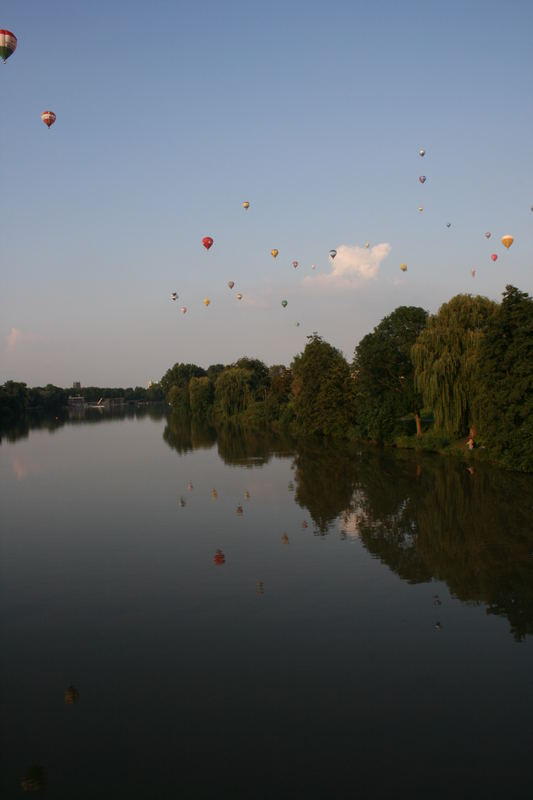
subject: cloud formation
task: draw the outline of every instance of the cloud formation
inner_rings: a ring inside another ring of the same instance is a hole
[[[24,331],[13,326],[6,340],[6,348],[8,352],[12,352],[20,345],[41,341],[42,337],[41,335],[30,331]]]
[[[348,245],[340,245],[337,249],[337,254],[331,265],[331,272],[314,276],[305,276],[304,285],[335,289],[347,289],[360,287],[361,283],[376,278],[382,263],[392,250],[389,243],[380,243],[371,248]]]

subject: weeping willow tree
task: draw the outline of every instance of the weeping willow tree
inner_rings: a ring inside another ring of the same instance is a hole
[[[463,435],[466,431],[475,432],[475,410],[479,371],[478,367],[480,346],[489,321],[498,308],[494,302],[481,296],[457,295],[441,307],[436,315],[430,317],[427,325],[412,348],[411,354],[415,370],[415,386],[422,393],[425,405],[432,407],[436,426],[450,436]]]

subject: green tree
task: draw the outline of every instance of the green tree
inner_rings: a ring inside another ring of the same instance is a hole
[[[236,367],[228,367],[223,372],[218,375],[215,385],[215,407],[217,415],[223,419],[230,419],[245,410],[250,396],[249,386],[250,374],[247,369]]]
[[[326,342],[315,333],[308,337],[308,343],[302,353],[294,358],[291,366],[293,377],[292,389],[296,428],[300,432],[306,435],[323,435],[342,436],[348,433],[353,414],[353,408],[351,402],[351,381],[349,367],[341,352]]]
[[[208,376],[201,377],[192,377],[189,382],[189,401],[192,416],[197,419],[206,420],[210,417],[214,398],[214,387]]]
[[[411,358],[411,348],[426,325],[428,314],[423,308],[401,306],[382,320],[372,333],[366,335],[356,347],[353,365],[354,387],[356,401],[358,429],[367,437],[379,440],[390,437],[398,417],[411,413],[415,415],[417,435],[421,434],[420,410],[423,399],[414,384],[414,369]]]
[[[490,454],[505,466],[527,471],[533,471],[533,298],[508,284],[497,313],[492,316],[480,349],[479,366],[480,377],[478,399],[480,429]]]
[[[498,309],[495,303],[481,296],[457,295],[447,303],[443,304],[436,315],[429,317],[427,325],[420,335],[411,352],[415,370],[415,387],[422,393],[425,404],[431,407],[434,414],[436,426],[449,435],[463,435],[467,430],[475,434],[475,400],[479,378],[478,361],[480,345],[490,319]]]

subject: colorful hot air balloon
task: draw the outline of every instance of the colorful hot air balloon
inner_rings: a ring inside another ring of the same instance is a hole
[[[181,309],[180,308],[182,314],[186,314],[187,312],[187,308],[184,306],[182,306]]]
[[[202,243],[204,247],[208,250],[211,248],[214,242],[213,238],[209,236],[207,236],[202,239]]]
[[[295,270],[298,266],[298,261],[294,260],[296,261],[292,261],[292,265]]]
[[[241,301],[243,297],[242,293],[238,292],[236,295],[237,300]]]
[[[0,57],[5,65],[7,59],[15,52],[17,45],[17,38],[11,31],[4,29],[0,29]]]
[[[49,128],[54,124],[56,120],[56,116],[53,111],[47,110],[49,111],[45,111],[41,114],[41,118],[44,124]]]
[[[281,304],[284,309],[288,304],[288,301],[284,299],[284,300],[281,301]]]
[[[171,294],[171,298],[174,302],[177,299],[178,295],[176,292],[172,292]]]
[[[207,308],[210,304],[210,299],[206,297],[203,301],[205,307]]]
[[[494,262],[497,261],[498,257],[499,256],[495,253],[494,252],[491,256],[491,258]]]
[[[501,239],[502,244],[503,244],[508,250],[513,243],[514,239],[512,235],[504,235]]]
[[[485,238],[490,239],[491,237],[491,232],[487,231],[484,235],[485,235]]]
[[[273,258],[277,258],[278,254],[279,254],[279,250],[274,248],[274,249],[271,250],[271,254]]]
[[[400,266],[401,271],[403,272],[407,271],[407,265],[406,263],[402,263]]]
[[[331,260],[334,260],[337,254],[337,250],[333,249],[329,251],[329,256]]]
[[[231,290],[232,288],[233,290],[234,284],[235,286],[234,281],[230,280],[227,285]]]
[[[419,155],[422,157],[426,156],[425,155],[425,151],[424,149],[420,149],[419,151]]]
[[[419,181],[422,185],[423,184],[426,182],[426,176],[422,175],[420,176],[419,177]]]

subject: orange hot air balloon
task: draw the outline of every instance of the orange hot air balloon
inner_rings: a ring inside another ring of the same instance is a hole
[[[511,235],[504,235],[501,239],[502,244],[508,249],[510,248],[514,241],[514,237]]]
[[[243,208],[246,210],[248,209],[250,205],[249,201],[244,201],[242,204]]]
[[[240,292],[236,294],[236,296],[237,300],[241,301],[243,297],[242,292],[241,294]]]
[[[273,258],[277,258],[278,254],[279,254],[279,250],[274,248],[274,249],[271,250],[271,254]]]
[[[202,243],[204,247],[208,250],[211,248],[214,242],[213,238],[209,236],[207,236],[202,239]]]
[[[494,252],[491,256],[492,261],[497,261],[498,257],[499,256],[495,253]]]
[[[402,272],[406,272],[407,270],[407,265],[406,263],[402,263],[400,266],[400,268]]]
[[[207,308],[210,304],[210,302],[211,302],[209,298],[204,298],[203,302],[205,307]]]
[[[41,113],[41,119],[45,125],[49,128],[55,123],[56,119],[56,114],[52,111],[48,110]]]

